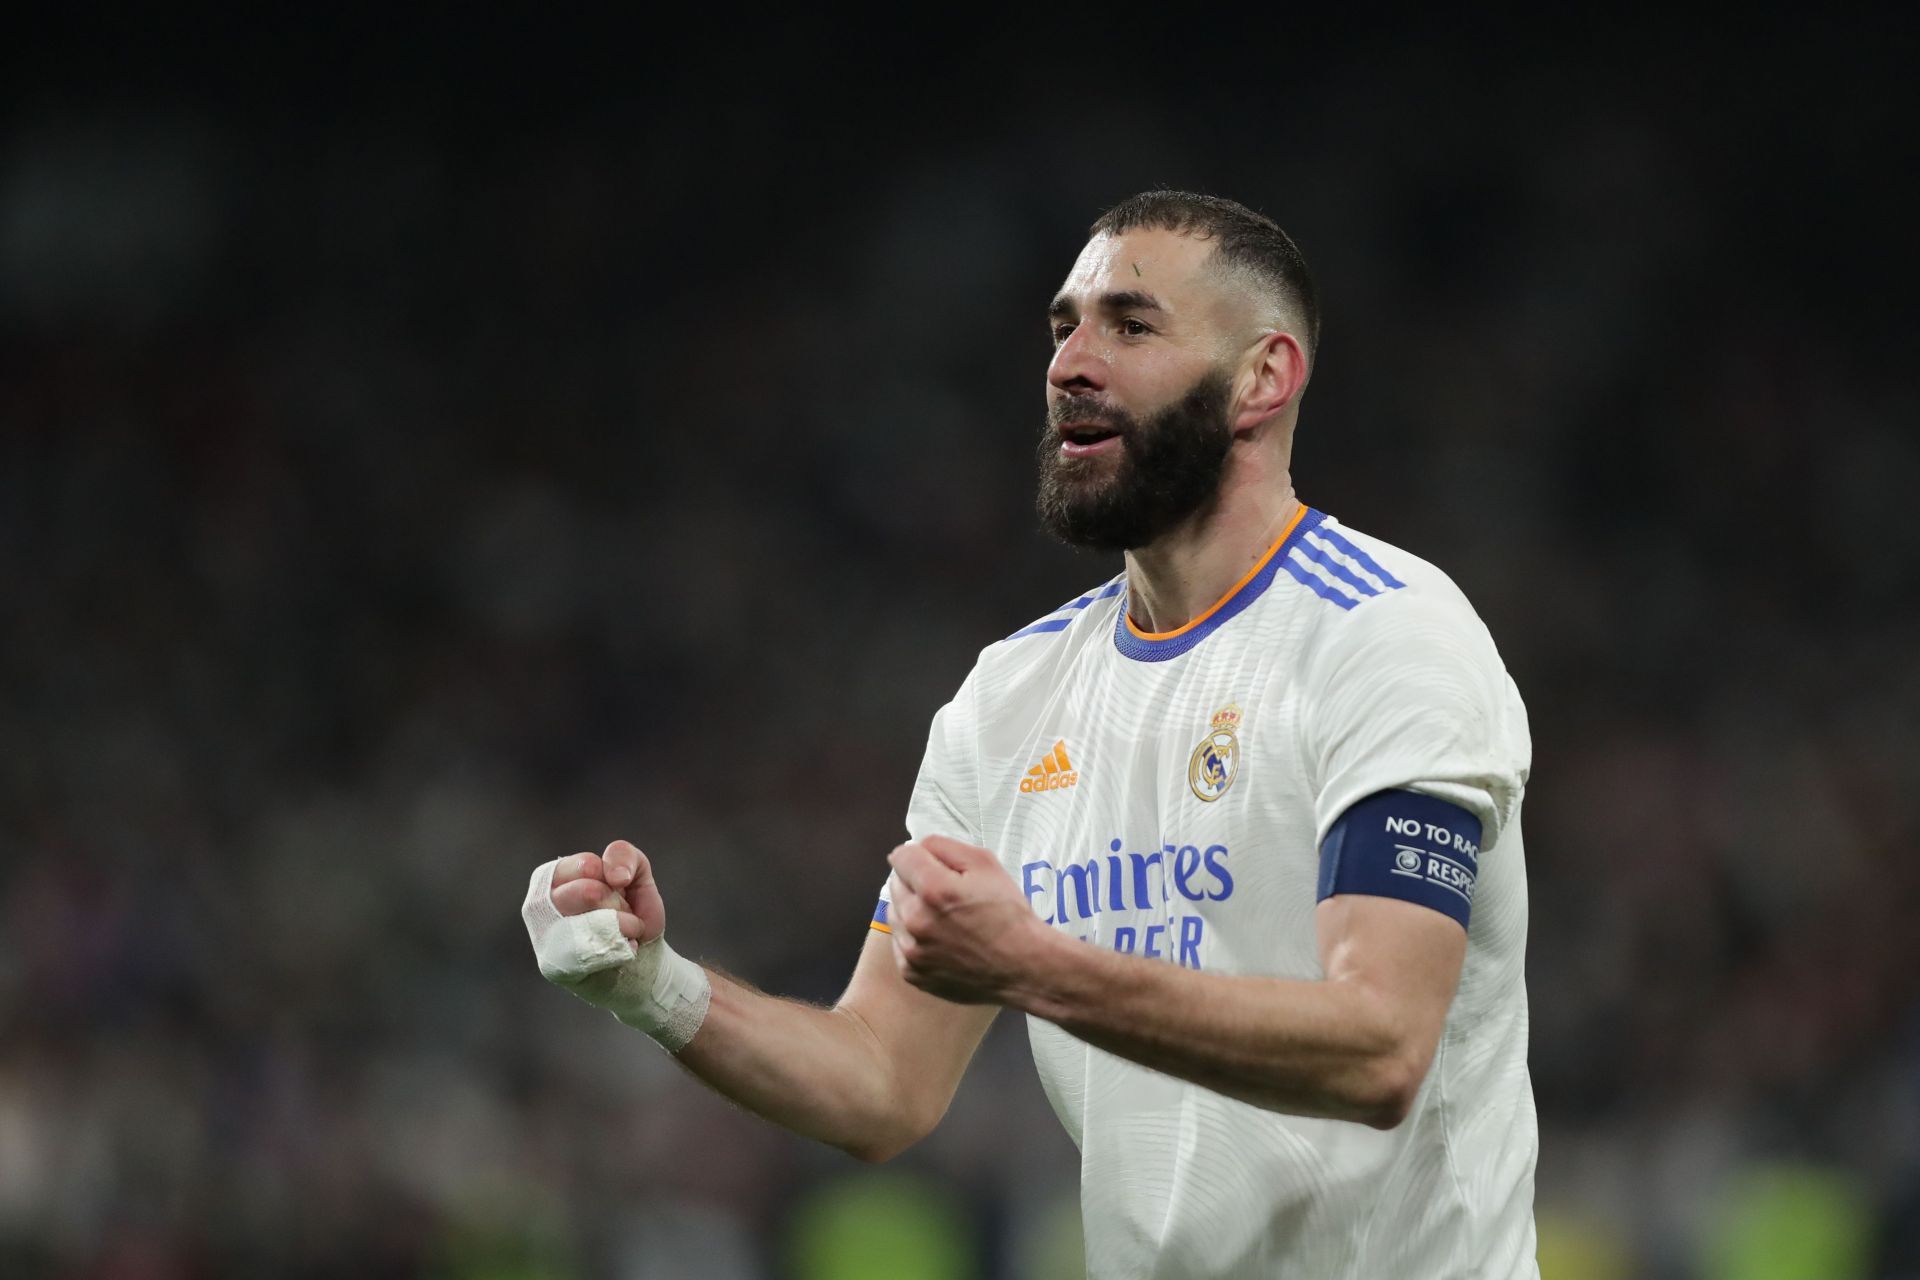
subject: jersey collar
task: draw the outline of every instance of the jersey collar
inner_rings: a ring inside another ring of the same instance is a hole
[[[1151,633],[1138,630],[1130,620],[1124,601],[1116,619],[1114,641],[1119,652],[1125,657],[1148,662],[1164,661],[1184,654],[1251,604],[1268,589],[1289,547],[1325,519],[1324,514],[1303,505],[1281,535],[1267,550],[1258,562],[1209,609],[1183,626],[1167,632]]]

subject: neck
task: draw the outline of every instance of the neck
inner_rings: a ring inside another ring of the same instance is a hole
[[[1249,573],[1284,532],[1301,507],[1285,469],[1278,472],[1225,477],[1219,501],[1212,510],[1169,532],[1151,545],[1126,552],[1129,617],[1136,629],[1154,634],[1177,630],[1208,612]]]

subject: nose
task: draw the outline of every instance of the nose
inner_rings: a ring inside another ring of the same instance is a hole
[[[1105,391],[1109,370],[1092,325],[1079,323],[1056,349],[1048,369],[1048,382],[1052,388],[1071,394]]]

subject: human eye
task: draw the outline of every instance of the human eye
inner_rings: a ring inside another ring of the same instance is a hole
[[[1064,343],[1074,330],[1076,326],[1071,322],[1060,321],[1052,324],[1050,330],[1051,340],[1056,347]]]
[[[1118,326],[1122,335],[1129,337],[1141,337],[1152,333],[1151,327],[1136,317],[1129,316],[1122,319]]]

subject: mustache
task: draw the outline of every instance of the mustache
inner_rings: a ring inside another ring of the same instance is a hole
[[[1049,404],[1047,408],[1047,424],[1050,429],[1057,429],[1069,424],[1095,425],[1118,433],[1126,433],[1136,424],[1133,416],[1124,411],[1109,405],[1077,399],[1068,399]]]

